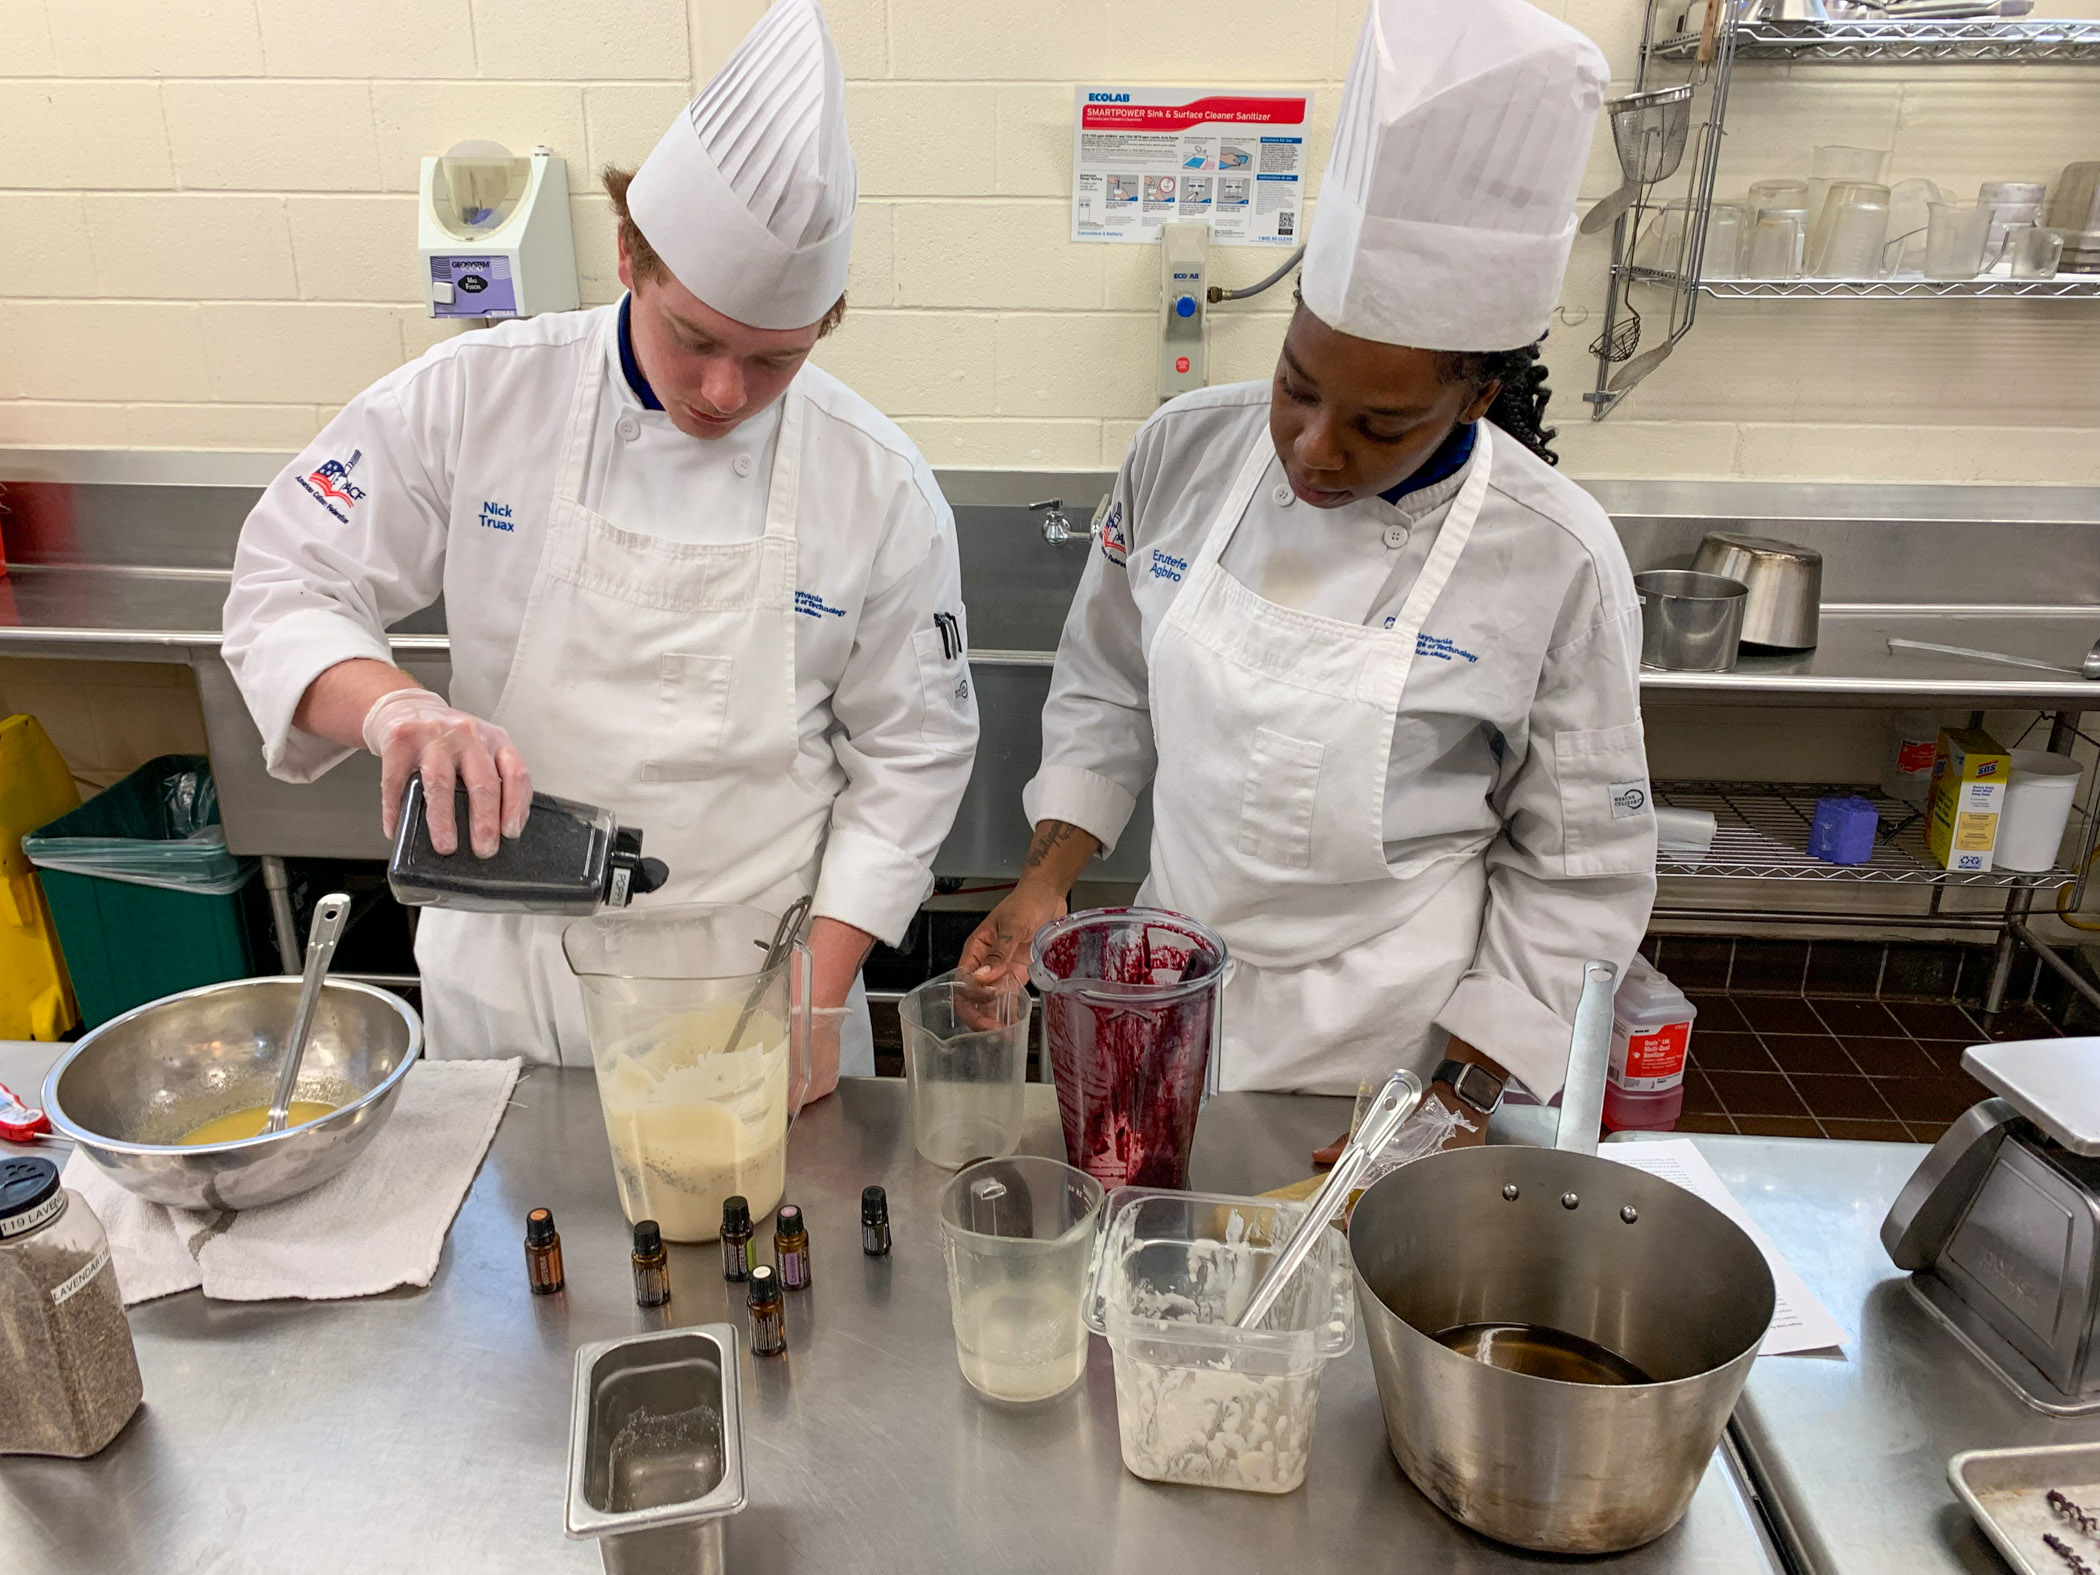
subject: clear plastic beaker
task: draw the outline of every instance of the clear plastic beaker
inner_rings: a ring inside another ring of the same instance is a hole
[[[603,912],[570,925],[563,935],[564,953],[581,986],[597,1084],[623,1209],[630,1223],[653,1218],[666,1239],[690,1243],[718,1237],[724,1198],[741,1193],[755,1219],[770,1214],[782,1196],[787,1131],[809,1081],[809,955],[799,942],[770,969],[753,970],[772,942],[780,915],[743,905],[692,904]]]
[[[1054,1160],[1031,1155],[984,1161],[961,1170],[942,1191],[941,1220],[958,1362],[964,1378],[979,1392],[1001,1401],[1026,1402],[1050,1398],[1070,1387],[1086,1368],[1088,1333],[1079,1310],[1105,1190],[1091,1176]]]
[[[1179,914],[1148,908],[1111,908],[1078,912],[1043,928],[1031,944],[1030,976],[1040,992],[1068,1159],[1107,1186],[1186,1187],[1189,1153],[1209,1059],[1220,1022],[1220,993],[1228,971],[1226,944],[1211,928]]]
[[[989,990],[960,979],[952,971],[925,982],[905,995],[899,1007],[915,1149],[930,1163],[953,1170],[979,1159],[1005,1157],[1019,1148],[1024,1122],[1023,1107],[1032,1001],[1023,990]]]

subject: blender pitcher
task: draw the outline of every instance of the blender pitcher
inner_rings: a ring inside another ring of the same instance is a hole
[[[1165,910],[1133,907],[1082,911],[1043,927],[1031,945],[1030,976],[1041,998],[1068,1159],[1106,1186],[1186,1187],[1189,1155],[1207,1067],[1221,1020],[1219,994],[1228,973],[1227,946],[1217,933],[1195,920]]]
[[[760,968],[781,919],[774,913],[744,905],[691,904],[603,912],[570,925],[563,934],[564,954],[582,989],[596,1079],[623,1210],[630,1223],[653,1218],[666,1239],[688,1243],[719,1236],[724,1198],[741,1193],[756,1219],[771,1213],[783,1195],[786,1134],[810,1081],[810,953],[799,940],[769,969]]]

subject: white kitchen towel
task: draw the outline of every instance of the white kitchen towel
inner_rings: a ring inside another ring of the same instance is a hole
[[[333,1299],[371,1295],[404,1285],[427,1286],[436,1271],[447,1232],[502,1118],[522,1063],[515,1059],[424,1062],[408,1073],[389,1119],[354,1163],[320,1188],[278,1204],[236,1213],[176,1209],[142,1202],[124,1191],[76,1151],[63,1177],[92,1206],[108,1233],[126,1305],[201,1285],[207,1297],[224,1300]]]

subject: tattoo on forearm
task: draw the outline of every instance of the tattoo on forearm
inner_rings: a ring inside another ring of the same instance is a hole
[[[1041,866],[1057,849],[1083,835],[1081,828],[1061,821],[1047,821],[1037,828],[1024,860],[1024,873],[1031,872]]]

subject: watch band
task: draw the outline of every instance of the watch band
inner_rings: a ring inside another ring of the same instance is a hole
[[[1506,1081],[1476,1064],[1447,1058],[1435,1068],[1430,1081],[1444,1083],[1465,1104],[1484,1116],[1492,1114],[1502,1100]]]

